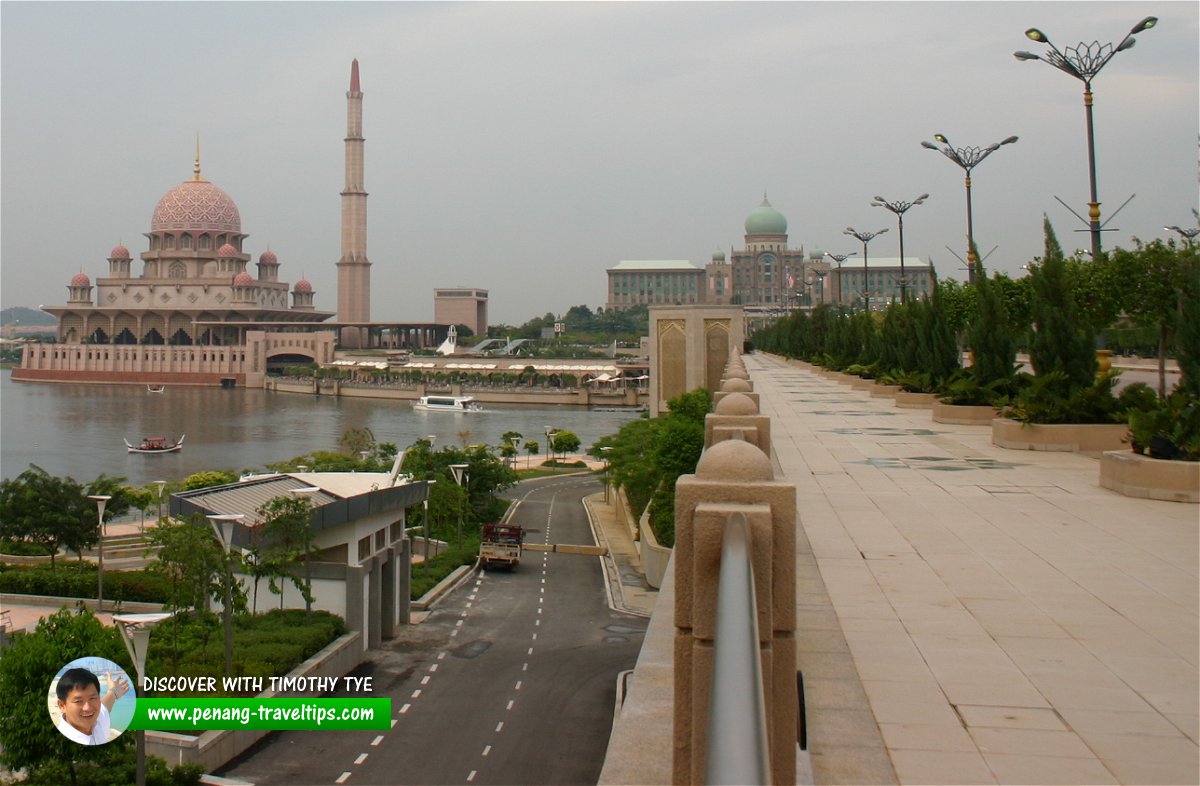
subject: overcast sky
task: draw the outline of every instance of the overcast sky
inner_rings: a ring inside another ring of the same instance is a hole
[[[963,173],[954,163],[918,144],[940,131],[958,146],[981,146],[1019,135],[974,171],[975,238],[990,267],[1012,273],[1041,252],[1041,214],[1049,214],[1065,249],[1089,247],[1085,227],[1053,198],[1057,195],[1085,216],[1088,188],[1082,83],[1042,62],[1018,62],[1014,50],[1045,51],[1022,33],[1035,25],[1061,48],[1085,41],[1118,42],[1141,17],[1157,15],[1160,23],[1110,62],[1094,83],[1099,192],[1105,221],[1131,194],[1137,197],[1107,226],[1105,247],[1166,236],[1163,224],[1194,225],[1198,183],[1200,4],[1194,2],[684,3],[0,3],[2,218],[0,305],[64,304],[71,275],[105,276],[109,249],[121,241],[138,257],[158,199],[191,175],[195,134],[201,135],[203,175],[235,199],[254,259],[269,246],[280,257],[282,280],[311,280],[319,309],[334,311],[350,62],[361,62],[373,320],[431,321],[433,287],[464,285],[490,289],[490,321],[513,323],[578,304],[604,305],[607,269],[623,259],[687,259],[702,266],[716,250],[743,246],[744,220],[766,194],[789,221],[790,246],[845,253],[862,249],[843,229],[891,230],[871,244],[871,255],[898,256],[895,216],[869,204],[876,193],[892,201],[932,195],[906,215],[905,252],[932,260],[941,275],[961,278],[966,235]]]

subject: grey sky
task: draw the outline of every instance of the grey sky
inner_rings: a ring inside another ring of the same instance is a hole
[[[0,301],[5,306],[64,303],[71,275],[105,276],[109,249],[121,240],[138,256],[157,200],[191,173],[195,132],[201,135],[203,174],[235,199],[254,259],[270,245],[282,262],[281,279],[312,281],[318,308],[335,311],[346,101],[351,59],[359,58],[364,102],[373,319],[430,321],[433,286],[467,285],[491,289],[491,321],[512,323],[575,304],[604,305],[607,269],[622,259],[709,259],[713,250],[742,246],[743,221],[766,193],[788,220],[791,245],[844,253],[862,248],[841,229],[891,229],[871,244],[871,255],[898,256],[895,216],[868,204],[876,193],[893,200],[932,196],[905,216],[906,253],[932,259],[942,276],[964,277],[947,246],[965,257],[965,210],[962,170],[918,143],[941,131],[959,146],[985,146],[1014,134],[1021,137],[976,168],[973,182],[976,240],[990,267],[1014,273],[1041,250],[1041,215],[1047,212],[1067,250],[1089,246],[1084,227],[1053,199],[1056,194],[1086,216],[1087,174],[1081,83],[1043,63],[1015,61],[1013,50],[1043,50],[1022,33],[1036,25],[1061,47],[1095,40],[1117,42],[1145,15],[1161,19],[1131,50],[1117,54],[1095,81],[1095,120],[1102,221],[1134,192],[1138,196],[1107,226],[1105,247],[1165,236],[1163,224],[1192,224],[1198,184],[1200,5],[1194,2],[894,3],[1,3],[2,207]]]

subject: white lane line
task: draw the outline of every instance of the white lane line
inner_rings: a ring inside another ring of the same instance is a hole
[[[513,700],[509,700],[506,707],[506,710],[511,710],[514,705],[515,701]]]
[[[379,735],[372,741],[371,746],[378,746],[382,741],[384,739],[384,735]]]
[[[363,763],[368,757],[368,753],[362,753],[357,757],[355,761],[355,765],[359,765]]]
[[[545,587],[541,587],[540,586],[539,591],[540,594],[544,594],[545,590]]]
[[[411,703],[405,703],[399,710],[400,714],[406,714],[411,707]]]
[[[420,685],[427,685],[431,678],[429,675],[426,675],[422,677]]]
[[[451,637],[457,636],[458,632],[459,632],[457,628],[456,628],[452,630],[450,635],[453,636]]]
[[[344,784],[349,777],[353,774],[349,771],[344,771],[335,781],[336,784]]]
[[[540,606],[537,610],[537,612],[539,615],[543,613],[543,610]]]
[[[532,639],[535,640],[536,640],[538,635],[536,632],[532,634]]]
[[[438,654],[437,659],[440,660],[444,660],[447,654],[444,650]]]
[[[398,719],[392,719],[390,723],[390,727],[393,729],[398,721]]]
[[[459,616],[464,618],[467,616],[467,612],[464,610]]]
[[[499,732],[503,730],[504,723],[502,720],[500,723],[499,721],[496,727],[495,732]]]
[[[520,690],[522,685],[522,681],[518,680],[515,684],[515,688],[514,689],[519,691]]]
[[[541,621],[542,620],[539,619],[535,620],[535,626],[540,626]]]
[[[524,662],[522,666],[522,672],[527,671],[528,667],[528,662]]]
[[[470,608],[474,605],[470,602],[467,602],[466,605],[467,608]],[[465,617],[466,612],[464,612],[463,614]]]
[[[477,772],[476,770],[472,770],[468,775],[466,780],[468,781],[466,782],[472,782]]]
[[[421,689],[415,689],[413,693],[412,694],[411,698],[415,698],[414,699],[419,697],[421,693]]]
[[[542,584],[545,584],[546,582],[545,578],[542,578],[541,581]]]
[[[528,647],[527,655],[532,655],[533,653],[533,649],[531,646],[529,649]]]
[[[457,621],[456,622],[456,627],[461,627],[463,624],[463,620],[461,619]]]
[[[430,665],[429,670],[431,672],[435,672],[438,670],[439,664],[435,663],[434,663]]]
[[[489,745],[485,746],[485,747],[482,752],[482,756],[486,757],[487,756],[488,756],[493,746]]]
[[[539,598],[538,600],[539,604],[543,604],[544,602],[544,598],[540,597]]]

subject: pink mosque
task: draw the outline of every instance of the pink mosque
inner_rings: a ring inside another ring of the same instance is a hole
[[[425,346],[444,338],[445,325],[377,325],[369,322],[370,264],[366,255],[366,192],[364,188],[362,104],[358,64],[354,59],[347,96],[346,180],[342,195],[341,257],[338,267],[338,322],[321,324],[336,314],[316,309],[314,288],[302,277],[291,288],[279,278],[281,261],[269,247],[259,255],[254,275],[248,270],[253,257],[247,250],[238,207],[229,194],[202,177],[198,144],[192,177],[167,192],[155,206],[138,275],[129,249],[119,244],[108,255],[108,274],[94,283],[81,271],[69,281],[67,305],[42,307],[58,320],[56,342],[27,345],[12,380],[33,382],[187,384],[261,387],[268,371],[303,363],[331,363],[337,348]]]

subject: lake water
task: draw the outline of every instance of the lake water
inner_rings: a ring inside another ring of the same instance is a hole
[[[566,429],[579,435],[584,449],[639,415],[633,412],[597,412],[575,407],[489,405],[490,412],[471,414],[413,411],[410,402],[347,398],[208,387],[169,387],[164,394],[148,394],[144,386],[13,383],[9,370],[0,371],[0,477],[13,478],[33,463],[55,475],[70,476],[85,484],[102,473],[125,477],[133,486],[159,479],[174,481],[201,470],[258,468],[317,450],[337,450],[339,437],[350,429],[368,427],[379,442],[391,442],[403,448],[428,435],[437,435],[436,447],[469,443],[499,444],[501,435],[512,430],[537,441],[545,454],[545,428]],[[174,454],[144,455],[127,453],[123,438],[135,444],[144,436],[161,435],[174,439],[186,433],[183,451]]]

